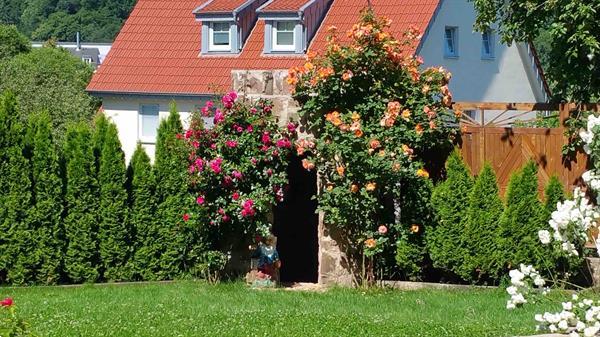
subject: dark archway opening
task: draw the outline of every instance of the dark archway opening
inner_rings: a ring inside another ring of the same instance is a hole
[[[289,180],[289,187],[286,191],[284,201],[275,208],[273,233],[277,236],[277,247],[282,263],[280,274],[280,279],[282,283],[297,282],[318,282],[318,216],[315,212],[317,207],[317,200],[312,200],[312,196],[316,195],[317,190],[316,173],[307,171],[302,167],[301,159],[294,155],[291,159],[288,170]]]

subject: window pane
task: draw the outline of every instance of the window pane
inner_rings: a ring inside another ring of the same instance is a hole
[[[213,34],[213,44],[216,45],[229,45],[229,32],[216,32],[216,30]]]
[[[143,105],[141,109],[141,136],[145,138],[150,138],[154,139],[157,135],[157,131],[159,124],[159,110],[158,105]]]
[[[226,22],[214,22],[212,28],[213,26],[213,31],[218,32],[216,31],[223,32],[229,32],[230,26],[230,24]]]
[[[483,52],[484,56],[491,56],[492,52],[491,51],[491,44],[490,33],[488,32],[484,32],[482,35],[482,44]]]
[[[278,31],[277,34],[277,44],[280,45],[292,46],[294,44],[293,33],[291,32],[282,32]]]
[[[446,42],[445,48],[446,54],[449,56],[456,56],[456,29],[454,28],[446,28],[445,31],[445,44]]]
[[[284,31],[293,32],[295,24],[293,23],[295,22],[283,21],[281,22],[277,22],[276,28],[278,32]]]

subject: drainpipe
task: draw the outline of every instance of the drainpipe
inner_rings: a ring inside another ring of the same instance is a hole
[[[81,32],[77,32],[76,35],[76,50],[81,50],[80,33]]]

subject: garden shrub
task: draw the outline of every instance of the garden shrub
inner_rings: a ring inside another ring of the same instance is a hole
[[[431,203],[437,217],[436,226],[427,231],[427,248],[434,267],[442,270],[448,274],[453,273],[458,273],[459,268],[464,262],[465,251],[461,240],[468,208],[471,190],[473,186],[473,179],[469,169],[463,161],[460,151],[456,149],[448,158],[446,164],[446,179],[435,187],[431,199]]]
[[[33,207],[31,213],[32,226],[35,231],[35,242],[37,263],[35,281],[40,284],[57,284],[61,279],[62,263],[65,246],[64,230],[62,221],[63,203],[63,183],[59,155],[55,146],[49,113],[43,112],[32,119],[31,131],[32,147],[31,151],[33,194]]]
[[[153,169],[151,165],[149,157],[141,145],[142,144],[138,144],[130,162],[128,170],[130,191],[129,193],[130,207],[130,221],[132,233],[135,238],[133,246],[135,251],[131,261],[132,279],[137,280],[155,280],[156,276],[160,269],[159,262],[161,250],[161,246],[157,243],[160,233],[155,213],[156,211],[155,179]]]
[[[544,207],[546,212],[546,222],[550,220],[551,213],[556,210],[558,203],[564,201],[566,197],[565,192],[563,186],[561,182],[557,176],[552,176],[548,182],[545,189]]]
[[[24,146],[25,128],[18,119],[16,112],[17,106],[15,96],[9,92],[5,92],[0,99],[0,188],[1,192],[0,197],[0,277],[4,276],[8,281],[14,284],[23,284],[34,278],[33,269],[35,265],[35,251],[34,237],[32,233],[29,212],[31,205],[31,193],[30,164],[24,153]]]
[[[544,271],[553,266],[552,261],[544,261],[544,248],[539,244],[538,231],[547,226],[544,220],[544,208],[538,197],[537,163],[530,161],[523,168],[512,174],[506,194],[506,207],[500,219],[500,235],[499,244],[503,265],[499,265],[499,272],[515,267],[522,263],[532,264],[537,270]]]
[[[427,255],[427,251],[425,243],[426,233],[434,228],[435,218],[431,203],[433,184],[430,180],[420,179],[416,176],[412,178],[407,176],[402,182],[401,186],[404,191],[400,194],[399,205],[401,205],[400,224],[392,229],[397,233],[396,252],[395,259],[403,278],[413,280],[422,280],[425,274],[426,265],[425,260]]]
[[[97,240],[99,197],[98,185],[95,173],[96,172],[93,147],[90,141],[92,134],[90,127],[84,122],[70,125],[67,131],[64,152],[66,164],[66,216],[64,222],[65,232],[67,243],[65,258],[65,271],[69,279],[74,283],[89,282],[95,282],[100,277],[98,267],[99,261]]]
[[[462,261],[455,271],[464,279],[471,282],[478,282],[495,281],[498,274],[498,264],[493,253],[502,248],[498,244],[500,231],[499,219],[503,211],[503,205],[499,195],[496,176],[490,164],[486,163],[477,177],[471,191],[468,195],[468,199],[464,221],[464,228],[461,234],[459,245],[462,249],[460,257]]]
[[[361,254],[376,249],[378,240],[374,237],[382,225],[388,228],[402,225],[401,219],[395,219],[396,208],[384,200],[400,200],[403,189],[396,185],[408,177],[417,176],[421,179],[427,179],[429,175],[423,166],[421,154],[437,148],[445,148],[451,145],[450,139],[456,130],[449,127],[449,121],[456,121],[456,116],[445,108],[451,104],[452,99],[447,85],[451,75],[442,68],[419,69],[423,59],[405,51],[417,47],[419,32],[410,30],[398,41],[387,31],[390,20],[375,17],[372,11],[365,10],[361,19],[348,33],[351,41],[346,45],[339,45],[335,27],[329,27],[330,33],[325,54],[320,56],[309,53],[306,65],[289,70],[288,82],[294,90],[294,97],[301,105],[299,113],[310,136],[297,144],[297,150],[307,156],[303,162],[307,169],[317,169],[320,179],[320,188],[317,197],[319,210],[325,214],[325,224],[335,227],[347,237],[342,244],[350,258],[350,269],[355,272],[360,268],[352,263],[360,260]]]
[[[191,174],[197,205],[193,215],[199,225],[199,229],[208,235],[212,250],[229,251],[247,246],[255,235],[264,236],[269,234],[271,225],[269,217],[273,206],[284,198],[284,187],[288,184],[287,168],[292,146],[296,136],[296,125],[291,123],[285,128],[279,127],[271,114],[272,102],[264,100],[251,101],[237,99],[237,95],[232,92],[222,98],[223,106],[216,109],[210,101],[199,114],[209,115],[214,113],[214,127],[206,130],[202,125],[202,116],[196,115],[193,120],[192,126],[185,136],[193,152],[188,170]]]
[[[103,275],[104,279],[111,281],[120,281],[128,279],[128,273],[126,265],[131,252],[130,245],[130,233],[127,215],[127,206],[128,196],[125,188],[126,176],[126,169],[124,156],[118,136],[117,126],[110,122],[106,122],[106,126],[100,153],[98,181],[100,196],[98,242]]]
[[[187,248],[189,242],[194,240],[196,236],[189,235],[188,218],[193,200],[188,190],[189,179],[187,171],[188,165],[188,151],[185,142],[180,140],[183,131],[183,127],[176,106],[172,103],[168,118],[161,121],[158,130],[155,158],[155,170],[157,186],[156,191],[158,205],[157,210],[157,218],[159,229],[159,235],[157,240],[161,253],[159,261],[160,268],[157,279],[172,279],[179,276],[194,263],[195,251]]]

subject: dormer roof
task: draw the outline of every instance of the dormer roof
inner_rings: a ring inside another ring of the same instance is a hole
[[[245,70],[286,69],[304,64],[303,54],[277,55],[263,53],[265,26],[265,20],[257,20],[240,53],[232,55],[200,55],[201,25],[193,12],[200,7],[197,0],[139,0],[116,39],[110,52],[102,65],[92,78],[87,90],[95,94],[114,93],[186,95],[202,95],[232,89],[231,70]],[[371,0],[375,13],[393,19],[391,30],[397,37],[412,25],[425,32],[441,0]],[[309,46],[310,51],[323,51],[326,45],[327,27],[334,25],[340,32],[339,37],[342,42],[347,41],[346,32],[359,20],[361,10],[365,7],[366,0],[334,0]],[[232,8],[243,1],[213,0],[224,4],[215,3],[213,8]],[[273,0],[286,2],[293,0]]]
[[[197,15],[208,14],[233,14],[240,11],[247,6],[256,0],[208,0],[195,9],[194,9],[192,13]]]
[[[257,11],[261,12],[280,13],[285,12],[300,12],[304,8],[308,6],[312,2],[315,0],[271,0],[267,2]]]

